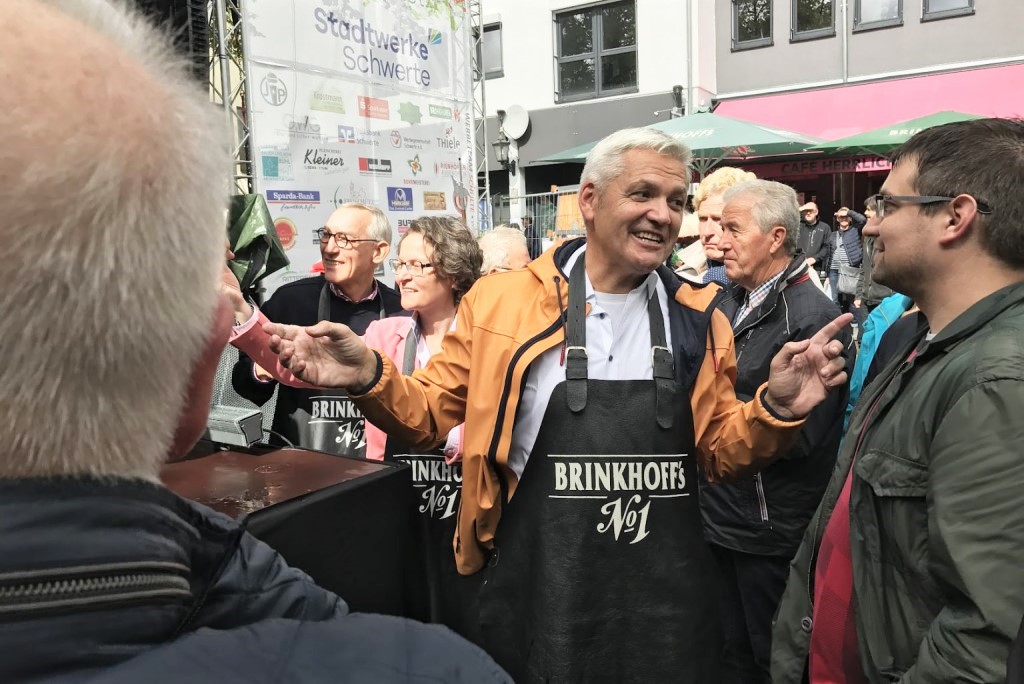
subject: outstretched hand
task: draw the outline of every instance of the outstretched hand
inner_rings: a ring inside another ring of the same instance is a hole
[[[305,327],[270,323],[264,326],[264,330],[271,335],[269,342],[271,350],[278,354],[282,364],[301,380],[320,387],[350,390],[365,387],[374,378],[377,363],[375,355],[349,327],[341,324],[322,321],[313,326]]]
[[[853,319],[853,315],[848,313],[841,315],[826,325],[810,339],[787,343],[776,355],[772,361],[765,400],[775,411],[786,418],[797,419],[805,417],[814,408],[823,401],[831,389],[843,385],[847,380],[845,369],[846,361],[843,356],[844,344],[835,338]]]

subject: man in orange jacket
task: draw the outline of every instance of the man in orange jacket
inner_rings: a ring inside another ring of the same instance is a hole
[[[747,404],[736,399],[733,387],[736,369],[730,322],[712,306],[718,287],[683,284],[663,266],[678,233],[690,177],[690,149],[669,136],[649,129],[627,129],[605,138],[591,152],[583,172],[578,200],[588,236],[554,247],[525,269],[483,277],[461,302],[456,327],[425,369],[408,378],[343,326],[324,323],[308,328],[269,325],[272,346],[297,376],[317,385],[349,389],[368,419],[416,447],[436,444],[457,423],[467,423],[461,510],[454,548],[460,572],[479,577],[479,641],[519,681],[715,681],[719,636],[713,566],[702,535],[696,478],[698,468],[714,481],[759,468],[790,446],[808,412],[845,379],[841,342],[830,339],[850,320],[840,316],[812,339],[786,345],[772,364],[772,377]]]

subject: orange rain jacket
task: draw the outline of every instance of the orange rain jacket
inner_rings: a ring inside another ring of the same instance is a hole
[[[518,478],[507,465],[514,420],[527,368],[542,353],[562,344],[564,336],[560,310],[567,300],[567,279],[555,262],[564,263],[568,255],[583,243],[580,239],[549,250],[525,269],[494,274],[480,279],[460,303],[456,327],[445,339],[443,351],[433,356],[427,366],[407,377],[383,354],[381,378],[367,393],[353,397],[369,421],[417,448],[434,447],[457,425],[465,421],[462,497],[454,545],[459,573],[472,574],[483,567],[501,515],[501,486],[495,469],[500,469],[512,497]],[[803,421],[781,421],[773,417],[760,401],[763,387],[749,404],[738,401],[734,392],[736,368],[732,327],[726,317],[716,309],[711,316],[706,353],[690,393],[699,466],[710,480],[729,479],[764,466],[793,443]],[[710,307],[719,287],[710,285],[700,288],[683,283],[674,296],[679,305],[703,312]]]

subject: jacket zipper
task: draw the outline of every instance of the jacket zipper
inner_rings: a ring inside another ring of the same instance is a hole
[[[755,483],[758,500],[761,519],[761,523],[770,523],[769,518],[767,504],[762,481],[761,473],[757,473],[755,476]]]
[[[150,562],[106,564],[48,570],[0,574],[0,616],[61,608],[85,606],[150,598],[186,599],[191,597],[191,587],[187,578],[188,567],[175,563]]]
[[[511,388],[514,370],[518,362],[529,348],[555,333],[562,325],[561,320],[557,319],[547,328],[525,342],[514,354],[509,364],[499,402],[499,406],[494,430],[488,452],[488,459],[492,469],[496,474],[502,486],[503,492],[507,499],[507,485],[501,472],[498,467],[496,454]]]

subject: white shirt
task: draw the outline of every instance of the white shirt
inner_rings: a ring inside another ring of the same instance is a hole
[[[650,327],[647,304],[652,292],[656,291],[664,320],[668,347],[672,348],[670,326],[668,320],[668,293],[657,274],[652,272],[639,287],[626,294],[597,293],[586,275],[586,302],[592,306],[586,317],[586,344],[588,355],[588,378],[595,380],[632,380],[653,378]],[[561,361],[562,349],[560,345],[541,354],[530,366],[513,430],[508,465],[520,478],[532,451],[551,395],[556,385],[565,380],[565,368]],[[577,259],[585,251],[585,246],[573,254],[563,269],[566,274],[570,274]]]

